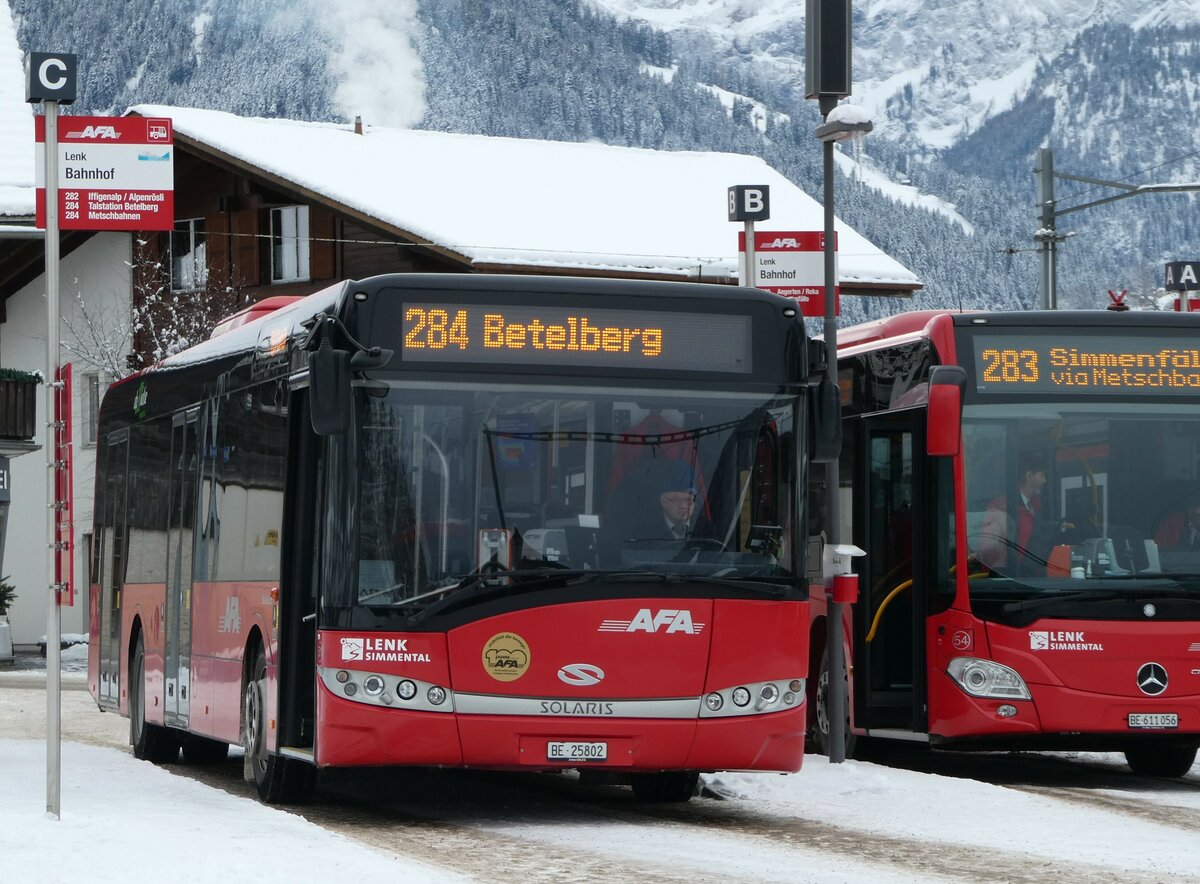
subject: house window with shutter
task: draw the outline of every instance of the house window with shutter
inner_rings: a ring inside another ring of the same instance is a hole
[[[205,223],[203,219],[189,219],[175,222],[171,237],[170,249],[171,265],[171,286],[173,291],[190,291],[204,288],[207,282],[207,263],[205,233]]]
[[[274,283],[310,280],[309,239],[309,211],[307,206],[290,206],[271,209],[270,213],[271,257],[271,279]]]

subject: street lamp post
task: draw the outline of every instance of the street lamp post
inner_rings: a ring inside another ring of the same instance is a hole
[[[836,379],[837,365],[837,335],[836,312],[837,288],[834,174],[834,144],[860,137],[873,130],[872,123],[858,107],[837,105],[837,96],[821,96],[819,107],[825,122],[816,129],[814,134],[823,144],[824,228],[823,246],[824,268],[824,335],[827,369]],[[845,604],[830,593],[827,620],[826,666],[828,675],[826,704],[829,727],[829,759],[832,764],[845,761],[847,702],[844,651],[842,641]],[[835,456],[825,464],[826,488],[826,543],[835,549],[840,545],[840,490],[839,461]]]

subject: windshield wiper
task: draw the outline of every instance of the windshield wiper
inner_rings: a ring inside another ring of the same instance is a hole
[[[456,584],[450,584],[404,600],[398,606],[405,607],[419,601],[449,592],[450,594],[414,615],[413,622],[420,622],[457,604],[466,594],[474,592],[471,598],[480,599],[540,589],[559,581],[564,581],[563,586],[577,586],[590,583],[611,583],[633,581],[652,581],[670,584],[695,583],[718,585],[754,592],[776,598],[786,596],[787,587],[756,580],[744,580],[706,575],[692,575],[669,571],[539,568],[518,570],[499,570],[470,575]],[[493,582],[501,578],[510,578],[511,582],[503,583]]]
[[[1029,610],[1062,602],[1123,599],[1130,601],[1179,600],[1200,602],[1200,597],[1182,588],[1172,589],[1164,587],[1130,587],[1118,589],[1096,589],[1049,595],[1006,603],[1001,607],[1006,614]]]

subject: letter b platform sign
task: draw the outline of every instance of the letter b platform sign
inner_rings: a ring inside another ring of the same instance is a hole
[[[765,185],[736,185],[728,188],[728,220],[732,222],[757,221],[767,220],[770,216],[769,197],[769,187]]]

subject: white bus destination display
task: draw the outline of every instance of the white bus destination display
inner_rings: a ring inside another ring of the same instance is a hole
[[[1165,338],[1161,336],[1107,335],[1019,335],[978,333],[973,336],[977,392],[1008,393],[1020,392],[1082,394],[1200,394],[1200,342],[1191,337]]]
[[[403,312],[402,349],[404,361],[621,368],[746,374],[752,372],[751,317],[740,315],[537,306],[509,306],[443,303],[405,303]]]

